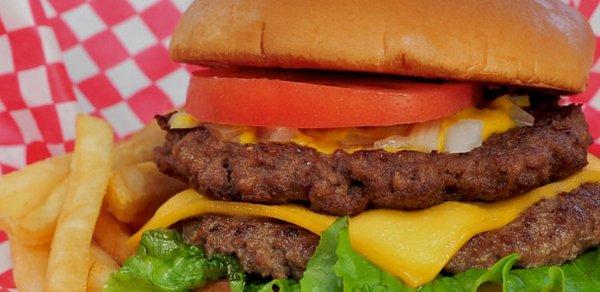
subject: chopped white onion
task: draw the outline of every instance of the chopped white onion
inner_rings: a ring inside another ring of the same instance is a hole
[[[515,104],[510,108],[509,113],[510,117],[515,121],[516,125],[520,127],[525,126],[531,126],[535,123],[535,118],[533,116],[523,109],[516,104]]]
[[[386,137],[386,138],[375,141],[373,145],[374,149],[403,149],[410,148],[411,144],[410,143],[410,139],[408,136],[392,135],[393,136]]]
[[[398,135],[394,135],[375,141],[373,145],[375,149],[392,149],[394,150],[411,149],[427,152],[437,150],[439,133],[441,128],[441,121],[433,121],[431,122],[422,123],[414,125],[407,136]]]
[[[516,105],[522,108],[530,106],[530,99],[528,95],[520,95],[516,96],[509,96],[510,100]]]
[[[242,134],[247,128],[241,126],[223,125],[213,124],[207,123],[203,125],[212,135],[217,137],[220,141],[230,141],[234,138]]]
[[[367,147],[372,145],[376,141],[391,136],[395,135],[400,136],[408,136],[409,133],[413,125],[396,125],[394,126],[372,127],[352,128],[347,131],[345,137],[339,141],[340,145],[347,147]]]
[[[483,141],[482,134],[483,124],[480,120],[468,119],[461,120],[449,127],[446,133],[445,142],[445,152],[450,153],[466,153],[482,145]]]
[[[266,141],[275,142],[281,142],[283,143],[292,141],[292,139],[300,132],[296,129],[289,128],[283,127],[277,127],[275,128],[267,128],[261,129],[261,136],[262,140]]]
[[[422,123],[416,124],[411,130],[409,136],[412,144],[417,148],[427,152],[430,152],[438,149],[438,142],[442,121],[438,120]]]

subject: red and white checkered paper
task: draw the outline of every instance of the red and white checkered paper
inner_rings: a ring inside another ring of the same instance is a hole
[[[83,112],[102,117],[111,123],[119,139],[139,129],[157,113],[161,113],[183,104],[189,72],[186,68],[169,60],[167,49],[170,35],[180,15],[192,0],[2,0],[0,4],[0,173],[10,172],[42,158],[70,151],[73,146],[74,130],[74,120],[77,113]],[[7,236],[0,231],[0,292],[15,289],[12,277],[11,263]]]
[[[75,115],[81,111],[104,118],[113,125],[118,139],[139,129],[154,115],[183,104],[189,69],[169,61],[167,50],[170,35],[180,15],[193,0],[3,0],[0,3],[0,174],[15,170],[40,159],[70,151],[73,146]],[[600,154],[600,60],[594,67],[586,93],[569,98],[570,102],[582,103],[596,142],[590,151]],[[15,290],[12,275],[8,238],[0,231],[0,292]],[[599,0],[563,0],[576,7],[589,19],[596,35],[600,37],[600,13]],[[600,55],[600,48],[596,54],[596,61]]]

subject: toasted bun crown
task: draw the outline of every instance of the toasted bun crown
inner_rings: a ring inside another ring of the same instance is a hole
[[[183,16],[173,36],[170,49],[172,58],[177,61],[200,64],[213,63],[265,67],[300,68],[387,73],[401,75],[476,81],[556,89],[563,91],[575,92],[584,90],[593,59],[594,36],[588,23],[580,14],[563,3],[553,0],[382,0],[374,1],[334,0],[196,0]]]

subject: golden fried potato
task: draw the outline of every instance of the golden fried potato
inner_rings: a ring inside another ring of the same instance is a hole
[[[111,153],[113,146],[113,132],[110,126],[103,120],[89,116],[79,115],[76,121],[76,133],[75,150],[73,154],[67,192],[58,220],[51,248],[46,276],[45,291],[82,291],[86,290],[86,284],[90,263],[89,259],[91,242],[95,224],[98,217],[110,175],[111,163]]]
[[[106,211],[102,209],[96,223],[93,237],[97,244],[111,256],[116,261],[121,264],[130,256],[134,254],[134,250],[126,244],[127,239],[132,235],[127,228],[123,224],[119,222],[110,214]]]
[[[26,244],[33,245],[47,244],[52,240],[57,220],[67,192],[68,176],[56,186],[48,197],[42,204],[31,211],[18,221],[12,231],[15,235],[24,238],[28,238]]]
[[[38,206],[48,197],[55,186],[65,178],[69,171],[71,159],[70,155],[62,155],[43,160],[30,165],[20,170],[0,177],[0,218],[8,218],[8,220],[15,221]]]
[[[112,273],[116,271],[120,267],[113,259],[110,255],[95,243],[92,243],[91,250],[91,265],[87,281],[87,292],[100,292]]]
[[[66,177],[68,173],[71,154],[67,154],[33,164],[20,171],[12,173],[4,177],[0,177],[0,202],[4,203],[0,207],[0,228],[8,230],[20,236],[28,236],[27,245],[37,245],[51,242],[60,210],[66,194]],[[143,130],[116,146],[112,153],[113,169],[152,160],[152,149],[164,140],[163,134],[155,122],[151,122]],[[56,168],[56,172],[49,171]],[[55,183],[63,179],[58,185]],[[7,197],[3,201],[2,197]]]
[[[110,180],[107,192],[106,201],[108,207],[112,214],[122,222],[136,224],[140,225],[147,221],[152,216],[159,206],[163,204],[167,199],[186,188],[185,184],[160,172],[154,163],[150,162],[146,162],[132,166],[122,168],[114,172]]]
[[[155,147],[163,144],[165,140],[165,133],[159,127],[156,121],[151,121],[145,128],[140,131],[116,146],[113,151],[112,156],[112,165],[113,169],[118,169],[122,167],[138,164],[139,163],[153,160],[153,150]]]
[[[50,248],[48,244],[37,246],[26,245],[25,240],[17,237],[11,237],[10,243],[12,260],[13,262],[13,276],[17,286],[21,292],[42,292]]]
[[[587,161],[588,159],[588,164],[587,168],[590,169],[600,169],[600,158],[599,158],[593,154],[589,153],[588,152]]]

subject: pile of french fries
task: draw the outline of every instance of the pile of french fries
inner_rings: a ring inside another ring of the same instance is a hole
[[[159,172],[152,160],[152,149],[164,142],[164,134],[153,121],[141,131],[121,143],[114,145],[112,129],[104,120],[80,114],[77,118],[75,148],[73,153],[54,157],[32,164],[21,170],[0,177],[0,229],[9,232],[13,266],[13,275],[19,291],[100,291],[108,278],[135,251],[125,243],[129,236],[152,216],[155,210],[172,195],[184,189],[186,185]]]

